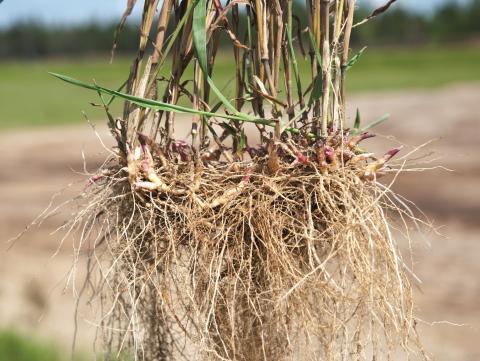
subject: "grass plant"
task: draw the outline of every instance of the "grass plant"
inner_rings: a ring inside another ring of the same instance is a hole
[[[406,164],[391,160],[401,149],[393,148],[380,157],[362,150],[358,144],[374,135],[362,130],[359,116],[352,128],[346,120],[347,74],[354,70],[360,54],[350,53],[349,39],[354,25],[355,0],[306,0],[306,22],[292,12],[292,0],[259,0],[243,1],[193,0],[171,1],[144,0],[138,53],[132,62],[126,86],[115,89],[57,74],[58,78],[97,93],[116,144],[102,168],[90,178],[79,212],[65,226],[67,233],[80,229],[78,250],[87,249],[89,270],[85,285],[101,305],[100,325],[102,346],[108,351],[125,350],[134,354],[137,360],[324,360],[391,359],[399,353],[428,359],[419,342],[412,298],[412,283],[416,278],[400,254],[393,233],[398,228],[409,241],[409,223],[418,224],[407,202],[377,181],[384,173],[398,174]],[[214,79],[220,36],[231,40],[231,93],[225,92]],[[176,132],[178,112],[191,116],[189,137],[180,140]],[[122,114],[116,118],[109,107],[114,99],[125,101]],[[304,50],[309,63],[309,77],[297,66]],[[367,21],[384,12],[392,2],[374,11]],[[163,30],[170,21],[176,26],[170,35]],[[167,61],[171,63],[169,75],[161,75]],[[145,35],[157,28],[155,38]]]

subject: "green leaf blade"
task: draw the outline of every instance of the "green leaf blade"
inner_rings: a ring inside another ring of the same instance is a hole
[[[63,75],[55,73],[49,73],[52,75],[68,83],[91,90],[118,97],[128,101],[141,107],[170,112],[201,115],[209,117],[216,117],[260,124],[270,126],[274,126],[274,123],[266,119],[251,117],[246,118],[240,114],[234,114],[236,115],[214,113],[206,111],[198,110],[193,109],[174,104],[165,103],[160,101],[138,97],[107,88],[97,85],[85,83],[79,80]]]

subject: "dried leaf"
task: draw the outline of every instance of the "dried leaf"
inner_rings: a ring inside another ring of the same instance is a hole
[[[387,11],[391,5],[397,1],[398,0],[389,0],[386,4],[374,10],[371,14],[361,21],[355,24],[353,27],[354,28],[363,24]]]
[[[113,61],[115,50],[117,46],[118,40],[120,34],[123,30],[127,19],[131,14],[135,5],[137,0],[127,0],[127,6],[117,27],[114,36],[114,40],[112,45],[111,56],[111,62]]]

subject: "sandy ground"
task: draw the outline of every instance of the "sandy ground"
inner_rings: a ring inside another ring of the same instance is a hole
[[[362,117],[366,123],[388,112],[392,114],[391,120],[375,129],[380,136],[369,144],[369,149],[383,151],[400,142],[415,147],[433,139],[437,139],[418,154],[430,154],[431,163],[420,165],[427,167],[442,165],[455,171],[438,169],[402,176],[394,187],[424,210],[444,235],[440,237],[430,233],[425,236],[428,246],[420,236],[415,250],[416,270],[423,282],[416,294],[420,316],[433,324],[420,327],[427,347],[438,360],[480,361],[480,223],[480,191],[478,187],[480,179],[480,130],[480,85],[457,85],[437,90],[365,94],[352,97],[348,110],[353,115],[357,107],[361,109]],[[106,154],[90,126],[81,126],[25,131],[7,131],[0,134],[1,153],[0,192],[0,328],[10,327],[34,333],[46,339],[53,339],[67,348],[72,340],[74,301],[71,286],[64,290],[65,277],[72,262],[72,244],[68,239],[53,258],[61,236],[49,234],[70,215],[63,211],[29,232],[9,251],[7,240],[19,232],[47,206],[52,195],[69,184],[76,183],[59,196],[58,200],[67,199],[85,184],[83,169],[83,151],[89,171],[95,169]],[[88,321],[89,313],[81,312],[79,342],[82,348],[88,348],[95,329]],[[108,144],[109,137],[104,127],[99,127],[98,131]]]

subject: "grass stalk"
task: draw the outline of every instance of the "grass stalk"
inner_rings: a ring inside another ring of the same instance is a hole
[[[330,101],[331,71],[330,44],[330,0],[320,0],[320,41],[321,47],[322,69],[322,102],[321,125],[321,129],[317,129],[317,136],[327,137],[328,131],[329,111]]]
[[[346,112],[346,76],[347,68],[349,57],[350,45],[350,41],[354,18],[355,0],[346,0],[346,22],[344,31],[343,42],[343,48],[341,62],[341,73],[340,90],[339,99],[341,106],[341,114],[342,118],[340,118],[342,122]]]

